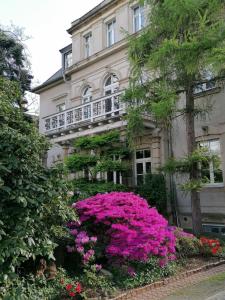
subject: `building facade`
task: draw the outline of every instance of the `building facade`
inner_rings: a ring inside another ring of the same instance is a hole
[[[128,49],[127,34],[137,35],[140,30],[145,26],[148,7],[142,7],[137,3],[126,0],[105,0],[79,19],[73,22],[67,31],[71,36],[72,43],[60,50],[62,61],[62,68],[40,86],[34,88],[34,92],[40,94],[40,132],[50,139],[52,146],[48,153],[47,162],[48,166],[70,154],[73,150],[73,141],[79,137],[100,134],[115,129],[121,131],[121,137],[125,136],[127,123],[125,118],[126,112],[125,104],[121,102],[120,96],[128,86],[129,82],[130,67],[128,59]],[[204,171],[209,183],[205,186],[201,193],[201,201],[204,223],[214,224],[213,230],[225,230],[221,228],[225,221],[225,192],[223,180],[225,176],[225,113],[224,98],[225,94],[224,87],[202,86],[200,90],[196,90],[196,101],[202,102],[213,101],[214,109],[207,119],[196,120],[196,138],[200,145],[206,145],[221,157],[221,161],[217,169],[212,165],[205,167]],[[145,130],[143,134],[136,142],[136,146],[131,163],[132,173],[129,184],[135,185],[144,180],[144,175],[149,172],[157,172],[158,167],[162,165],[168,156],[168,139],[166,134],[156,126],[155,122],[147,115],[144,121]],[[172,129],[174,157],[183,157],[187,151],[185,135],[185,121],[181,118],[177,118],[174,122]],[[177,207],[180,224],[185,227],[191,227],[191,215],[190,198],[177,190]],[[178,105],[183,105],[185,97],[181,96]]]

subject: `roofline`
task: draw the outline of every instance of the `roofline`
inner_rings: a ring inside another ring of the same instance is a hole
[[[56,85],[56,83],[63,82],[64,82],[63,79],[63,75],[62,77],[51,82],[50,83],[42,84],[38,86],[31,89],[31,92],[38,94],[44,90],[47,90],[45,89],[50,88]]]
[[[72,34],[74,30],[76,30],[84,22],[90,19],[95,16],[96,16],[97,13],[100,13],[101,10],[111,6],[112,5],[116,2],[119,1],[111,0],[103,0],[103,1],[88,12],[81,17],[77,19],[71,23],[71,27],[66,31],[70,34]]]
[[[59,50],[59,52],[63,54],[64,53],[68,52],[68,51],[72,50],[72,43],[70,43],[70,44],[66,46]]]

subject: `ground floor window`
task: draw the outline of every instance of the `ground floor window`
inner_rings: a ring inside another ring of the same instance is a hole
[[[220,143],[219,139],[215,139],[217,140],[212,140],[204,141],[199,143],[200,147],[202,147],[206,148],[210,156],[215,155],[215,158],[211,161],[202,163],[200,167],[201,173],[201,177],[205,179],[207,184],[216,184],[223,183],[223,176],[221,160],[221,156]]]
[[[111,171],[107,172],[107,182],[113,182],[115,184],[122,184],[122,175],[120,171]],[[113,161],[121,161],[121,158],[117,155],[113,155]]]
[[[145,179],[145,175],[148,173],[151,173],[151,153],[150,149],[144,149],[142,150],[137,150],[135,154],[135,181],[136,185],[140,185],[144,183]]]

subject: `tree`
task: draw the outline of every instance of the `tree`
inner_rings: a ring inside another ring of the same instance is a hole
[[[107,192],[117,190],[125,190],[124,186],[120,184],[120,175],[125,175],[128,169],[128,165],[125,163],[129,155],[129,151],[125,142],[120,141],[120,135],[118,130],[103,134],[89,137],[82,137],[76,140],[74,144],[75,149],[74,153],[69,156],[66,161],[66,166],[70,172],[80,175],[81,180],[74,179],[74,187],[81,193],[81,197],[89,197],[87,196],[103,192]],[[115,176],[118,184],[114,184],[115,180]],[[107,180],[104,178],[107,173]]]
[[[151,6],[148,18],[149,18],[147,27],[141,32],[139,36],[130,39],[129,56],[132,67],[132,80],[129,88],[126,93],[125,98],[131,104],[137,104],[137,109],[133,108],[139,115],[145,111],[151,112],[162,125],[171,125],[171,120],[178,115],[184,114],[186,122],[187,151],[189,178],[189,189],[191,197],[193,228],[194,233],[199,235],[202,230],[200,202],[199,195],[199,189],[201,185],[201,180],[198,169],[198,161],[192,157],[196,157],[197,145],[195,139],[195,118],[197,114],[202,112],[202,108],[196,107],[194,99],[194,91],[195,87],[209,81],[206,73],[210,72],[213,76],[210,80],[214,81],[218,80],[223,75],[225,58],[225,24],[224,20],[225,14],[225,5],[223,0],[147,0],[146,2]],[[176,103],[181,93],[185,95],[186,100],[185,107],[181,110],[177,110]],[[144,0],[140,2],[144,5]],[[137,99],[142,99],[139,103]]]
[[[30,90],[31,81],[33,77],[32,78],[31,72],[29,68],[29,65],[25,51],[25,47],[22,41],[19,36],[19,35],[23,34],[15,27],[7,31],[0,27],[0,75],[14,81],[18,82],[21,92],[23,93]]]
[[[0,76],[0,141],[0,240],[0,285],[6,286],[8,278],[15,277],[15,273],[22,263],[39,255],[47,257],[52,257],[54,248],[56,247],[54,236],[58,231],[57,227],[64,224],[75,217],[74,212],[68,207],[67,186],[65,185],[63,173],[59,169],[48,170],[43,167],[42,158],[48,148],[48,144],[43,136],[40,135],[36,127],[30,119],[26,117],[21,109],[15,105],[15,99],[21,99],[21,93],[17,82],[11,81]],[[4,294],[4,289],[0,290],[0,299],[2,291]]]

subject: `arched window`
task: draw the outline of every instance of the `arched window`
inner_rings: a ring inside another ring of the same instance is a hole
[[[110,74],[105,81],[104,88],[104,94],[107,95],[113,94],[119,91],[119,82],[118,77],[114,74]]]
[[[88,86],[83,90],[82,99],[83,104],[87,103],[92,101],[92,91],[90,86]]]

